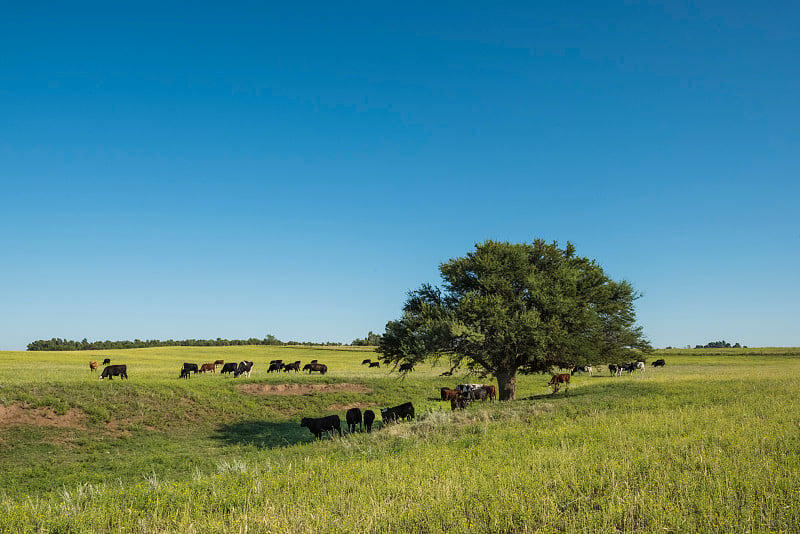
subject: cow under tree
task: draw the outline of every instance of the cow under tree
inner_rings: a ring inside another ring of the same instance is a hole
[[[409,420],[413,419],[415,414],[414,408],[412,402],[407,402],[405,403],[394,407],[381,409],[382,420],[384,424],[391,422],[395,422],[402,419]]]

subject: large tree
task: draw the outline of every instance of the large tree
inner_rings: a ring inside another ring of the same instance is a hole
[[[612,281],[594,260],[576,256],[574,246],[569,242],[562,250],[557,244],[538,239],[529,244],[486,241],[462,258],[455,258],[439,266],[443,282],[441,287],[426,284],[409,293],[400,319],[388,322],[378,349],[387,361],[394,363],[411,363],[448,358],[452,369],[464,367],[481,375],[497,377],[500,400],[514,400],[517,374],[544,372],[560,366],[617,363],[632,359],[651,348],[640,327],[635,325],[634,301],[640,296],[627,281]]]

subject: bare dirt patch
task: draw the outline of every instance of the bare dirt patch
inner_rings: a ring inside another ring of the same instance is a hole
[[[88,419],[85,413],[75,408],[71,408],[66,414],[62,415],[56,414],[51,408],[26,408],[19,404],[14,404],[7,406],[0,405],[0,427],[19,425],[24,425],[41,426],[63,428],[80,428],[84,427]]]
[[[279,384],[275,385],[265,384],[244,384],[239,386],[239,390],[249,394],[258,395],[310,395],[320,393],[347,392],[350,393],[368,393],[372,391],[369,388],[361,384],[343,383],[337,384]]]

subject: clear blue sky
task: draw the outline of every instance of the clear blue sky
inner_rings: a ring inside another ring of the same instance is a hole
[[[579,254],[596,259],[614,279],[628,279],[643,295],[637,304],[639,322],[656,347],[694,345],[722,339],[751,346],[800,346],[800,133],[800,4],[794,1],[759,2],[697,2],[285,2],[6,2],[0,9],[0,350],[21,350],[32,340],[55,337],[92,340],[278,337],[283,340],[352,341],[398,317],[407,292],[425,282],[439,283],[438,265],[488,239],[527,243],[538,237],[576,245]]]

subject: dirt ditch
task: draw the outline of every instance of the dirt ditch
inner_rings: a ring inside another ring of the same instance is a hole
[[[63,428],[80,428],[84,427],[88,419],[85,413],[75,408],[71,408],[66,414],[61,415],[57,414],[50,408],[27,408],[20,404],[14,404],[7,406],[0,405],[0,427],[5,427],[19,425],[24,425],[41,426]]]

